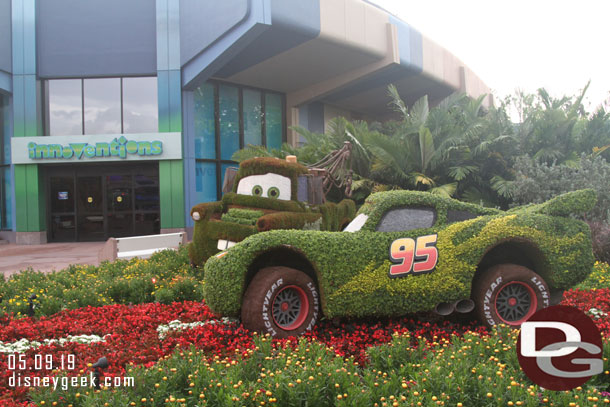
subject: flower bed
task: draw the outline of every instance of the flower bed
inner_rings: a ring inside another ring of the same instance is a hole
[[[28,270],[13,275],[6,281],[0,285],[0,312],[11,313],[17,316],[25,316],[29,308],[29,299],[33,294],[34,316],[52,315],[62,310],[79,308],[89,306],[101,306],[113,304],[131,304],[148,303],[153,301],[169,304],[175,301],[200,301],[202,297],[202,270],[190,268],[186,246],[177,251],[167,250],[156,253],[149,259],[118,260],[112,263],[104,262],[98,267],[87,265],[73,265],[63,270],[50,273],[45,273]]]
[[[218,320],[202,302],[184,302],[167,305],[155,303],[132,306],[116,305],[95,308],[89,307],[59,313],[51,317],[11,319],[5,317],[0,326],[0,341],[6,344],[24,338],[31,341],[66,338],[71,335],[97,335],[105,340],[88,344],[70,342],[49,344],[25,351],[27,369],[20,374],[35,376],[51,376],[59,374],[83,375],[91,371],[87,364],[94,363],[100,356],[106,356],[111,364],[104,374],[113,377],[125,377],[132,364],[142,364],[146,370],[163,357],[171,354],[178,344],[181,349],[187,349],[191,345],[202,351],[206,361],[237,358],[250,355],[255,346],[252,335],[235,322]],[[389,344],[398,337],[410,336],[410,346],[419,346],[420,360],[426,351],[445,345],[469,331],[468,335],[485,336],[486,330],[479,326],[443,320],[433,322],[411,316],[377,323],[352,322],[335,325],[327,321],[318,325],[315,331],[304,336],[311,346],[333,347],[329,358],[337,357],[346,367],[343,357],[350,357],[366,369],[389,370],[387,354],[391,349],[370,347]],[[602,313],[610,313],[610,289],[591,291],[573,290],[566,293],[565,305],[573,305],[587,311],[593,308]],[[21,387],[10,387],[8,380],[12,373],[8,368],[8,355],[0,356],[0,398],[24,400],[27,390]],[[52,355],[57,369],[62,357],[71,354],[76,356],[74,369],[68,371],[32,370],[37,355]],[[486,362],[475,352],[468,351],[461,356],[469,357],[469,367]],[[610,337],[610,326],[606,317],[594,319],[606,337]],[[73,396],[78,390],[63,392],[41,391],[48,400],[61,394]],[[426,370],[420,366],[411,373],[421,375]],[[281,347],[288,341],[275,341]],[[205,325],[188,323],[208,321]],[[397,361],[406,356],[395,354]],[[183,329],[159,328],[173,326]],[[145,376],[149,374],[142,370],[140,374]]]

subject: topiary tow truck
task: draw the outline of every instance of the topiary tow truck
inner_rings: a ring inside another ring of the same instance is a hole
[[[242,162],[236,174],[227,173],[224,179],[229,180],[224,188],[232,191],[224,194],[221,201],[198,204],[191,209],[191,216],[195,222],[193,240],[189,247],[189,254],[192,265],[201,266],[211,256],[234,245],[249,236],[260,232],[277,229],[342,230],[353,218],[356,211],[354,201],[345,198],[338,204],[327,202],[323,203],[322,179],[317,171],[311,171],[306,167],[297,163],[270,157],[247,159]]]
[[[586,278],[594,263],[590,231],[586,223],[569,217],[574,213],[585,213],[593,207],[597,198],[592,190],[583,190],[562,195],[544,203],[505,211],[487,208],[421,192],[393,191],[371,194],[353,221],[341,232],[303,231],[272,231],[255,235],[209,259],[205,266],[204,300],[214,312],[224,316],[241,316],[245,328],[279,337],[297,335],[311,329],[322,314],[329,318],[340,317],[396,316],[419,311],[435,310],[441,315],[475,310],[480,320],[488,325],[502,323],[518,326],[539,309],[561,301],[562,292]]]

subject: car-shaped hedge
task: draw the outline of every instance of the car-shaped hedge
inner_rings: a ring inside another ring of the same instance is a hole
[[[271,231],[255,235],[209,259],[205,267],[204,299],[214,312],[224,316],[241,316],[245,328],[279,337],[297,335],[311,329],[322,315],[328,318],[346,317],[396,316],[419,311],[436,310],[442,315],[455,311],[468,312],[474,310],[483,323],[519,325],[537,310],[558,302],[564,290],[582,281],[590,272],[594,262],[590,231],[587,224],[569,215],[589,211],[597,199],[592,190],[582,190],[562,195],[544,203],[503,211],[470,204],[424,192],[394,191],[376,193],[369,196],[352,222],[342,232],[300,231]]]
[[[354,218],[356,210],[355,202],[347,198],[338,203],[324,202],[321,177],[311,173],[309,169],[301,164],[271,157],[260,157],[246,160],[241,163],[233,178],[226,187],[230,191],[224,194],[221,201],[202,203],[192,207],[191,214],[194,224],[193,240],[189,247],[189,254],[192,266],[202,266],[210,256],[236,244],[249,236],[260,232],[277,229],[341,230]],[[229,179],[228,171],[224,181]]]

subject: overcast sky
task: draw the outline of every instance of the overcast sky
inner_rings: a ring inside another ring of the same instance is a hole
[[[479,0],[370,0],[394,14],[457,56],[479,76],[493,91],[496,96],[511,94],[517,88],[533,93],[542,86],[554,97],[577,94],[590,79],[592,83],[587,93],[589,111],[608,99],[610,91],[610,1],[596,0],[565,1],[533,0],[489,1]]]

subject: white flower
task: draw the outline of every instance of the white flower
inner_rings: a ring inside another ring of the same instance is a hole
[[[236,322],[236,320],[224,317],[219,320],[213,319],[205,321],[201,321],[189,323],[184,323],[178,320],[174,320],[165,325],[160,325],[156,328],[160,340],[164,340],[167,335],[170,331],[180,331],[188,329],[191,329],[207,325],[224,324],[228,324]]]
[[[79,335],[73,336],[69,335],[68,337],[56,339],[44,339],[43,342],[33,341],[23,338],[15,342],[7,343],[0,342],[0,353],[23,353],[30,349],[39,347],[42,345],[49,345],[58,343],[62,346],[69,342],[74,342],[84,344],[88,344],[100,342],[104,342],[107,335],[103,337],[96,335]]]

